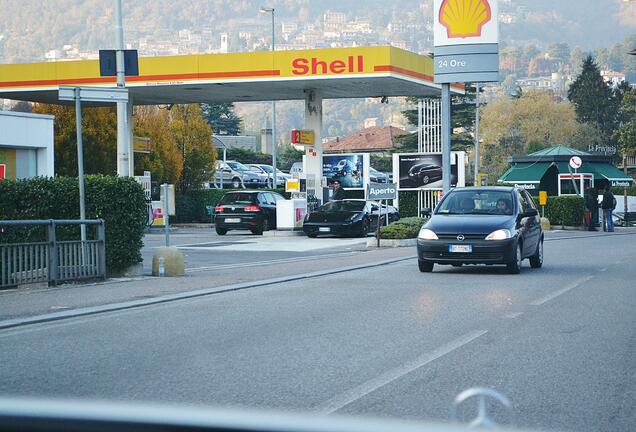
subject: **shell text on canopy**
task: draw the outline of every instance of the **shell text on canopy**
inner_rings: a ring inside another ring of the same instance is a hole
[[[447,34],[449,38],[461,38],[481,36],[483,26],[490,21],[492,17],[491,8],[488,0],[444,0],[440,8],[439,15],[439,21],[447,30]]]

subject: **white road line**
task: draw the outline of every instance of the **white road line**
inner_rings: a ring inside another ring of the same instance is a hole
[[[561,289],[549,294],[530,303],[531,305],[538,306],[543,304],[571,290],[588,281],[594,277],[592,276],[587,276],[582,278],[581,278],[569,285]]]
[[[210,266],[190,268],[185,269],[188,272],[194,272],[210,270],[218,270],[240,268],[259,266],[272,264],[276,264],[321,259],[325,259],[335,257],[350,256],[358,253],[356,252],[344,252],[342,253],[338,253],[303,257],[285,258],[280,259],[245,263],[228,264],[215,266]]]
[[[330,414],[340,409],[386,385],[440,358],[465,345],[487,333],[489,330],[480,330],[471,332],[452,341],[440,347],[429,353],[424,354],[418,358],[399,367],[384,373],[373,379],[366,382],[330,399],[317,407],[317,411],[321,414],[325,415]]]
[[[608,270],[608,267],[603,267],[605,268],[602,268],[598,271],[603,272],[604,272]]]
[[[523,315],[523,312],[517,312],[513,313],[509,313],[504,316],[509,319],[513,319],[517,318],[522,315]]]

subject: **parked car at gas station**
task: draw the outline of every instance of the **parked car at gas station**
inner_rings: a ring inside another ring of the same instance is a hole
[[[222,179],[223,186],[228,186],[237,189],[244,187],[267,187],[267,182],[266,178],[262,178],[259,174],[251,170],[246,166],[239,162],[231,160],[225,162],[217,160],[215,167],[216,171],[215,177],[218,181]]]
[[[366,237],[368,233],[377,228],[379,215],[383,221],[387,213],[389,223],[399,220],[399,212],[395,207],[382,205],[378,202],[355,199],[348,199],[329,202],[306,216],[303,226],[303,230],[308,237],[314,238],[321,234]]]
[[[234,191],[226,193],[215,207],[215,229],[218,235],[224,235],[230,230],[249,230],[254,234],[261,235],[265,231],[276,228],[276,205],[278,201],[286,199],[279,194],[274,192],[256,191]]]

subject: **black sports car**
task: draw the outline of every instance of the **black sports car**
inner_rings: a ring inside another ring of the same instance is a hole
[[[413,184],[426,185],[433,182],[438,181],[442,179],[442,168],[439,166],[429,162],[423,162],[412,166],[409,170],[408,175]]]
[[[530,195],[525,190],[509,187],[476,187],[451,190],[438,205],[429,221],[420,230],[417,243],[418,263],[421,272],[431,272],[435,263],[459,266],[463,264],[505,264],[511,274],[519,273],[523,259],[529,258],[531,267],[538,268],[543,264],[543,234],[537,209]],[[430,210],[424,211],[430,214]]]
[[[340,200],[327,203],[305,217],[303,226],[303,230],[308,237],[316,237],[321,234],[364,237],[371,231],[377,228],[378,216],[381,210],[381,215],[383,222],[388,212],[388,217],[389,223],[399,219],[399,214],[396,208],[391,206],[385,206],[373,201],[357,200],[349,199],[351,200]]]

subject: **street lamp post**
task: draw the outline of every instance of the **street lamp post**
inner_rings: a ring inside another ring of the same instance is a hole
[[[276,104],[274,99],[271,103],[272,119],[272,155],[273,177],[273,182],[272,187],[273,189],[277,188],[277,154],[276,131]],[[271,13],[272,31],[271,40],[272,62],[274,62],[275,40],[275,9],[271,7],[261,7],[260,10],[261,13]]]

